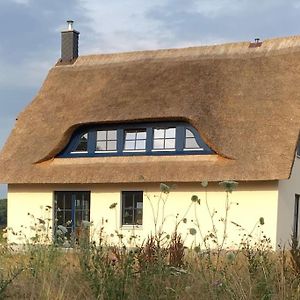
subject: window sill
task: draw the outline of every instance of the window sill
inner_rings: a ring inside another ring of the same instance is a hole
[[[121,226],[120,228],[124,230],[143,230],[143,225],[121,225]]]

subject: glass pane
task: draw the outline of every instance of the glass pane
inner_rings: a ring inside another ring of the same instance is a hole
[[[135,212],[135,224],[140,225],[142,225],[142,214],[143,216],[142,211],[142,209],[136,209]]]
[[[165,130],[163,129],[154,129],[154,136],[155,140],[157,138],[163,138],[164,136],[164,134]]]
[[[65,203],[64,204],[64,209],[72,209],[72,196],[70,192],[68,192],[64,194]]]
[[[72,214],[71,210],[67,210],[66,212],[65,210],[64,224],[60,224],[63,225],[64,225],[64,226],[72,224]]]
[[[117,134],[116,135],[116,130],[111,130],[107,132],[107,139],[110,140],[116,140]]]
[[[75,151],[87,151],[87,145],[88,135],[87,133],[85,134],[80,137],[80,141]]]
[[[186,138],[186,143],[185,147],[188,149],[198,149],[200,148],[195,138]]]
[[[186,137],[194,137],[194,134],[188,129],[186,129]]]
[[[165,142],[165,149],[175,149],[175,139],[166,139]]]
[[[135,141],[125,141],[125,145],[124,149],[127,150],[134,150],[135,148]]]
[[[136,136],[136,132],[126,132],[125,139],[126,140],[135,140]]]
[[[137,139],[146,139],[146,132],[144,131],[139,131],[141,132],[137,132]]]
[[[146,147],[146,140],[137,140],[136,143],[136,149],[139,150],[144,150]]]
[[[104,131],[97,131],[97,140],[106,140],[106,133],[108,132]]]
[[[128,225],[132,225],[133,223],[133,210],[126,210],[128,209],[124,210],[123,223],[123,224]]]
[[[107,150],[106,147],[106,141],[99,141],[101,142],[97,142],[96,146],[96,150],[99,151],[103,151]]]
[[[163,149],[164,147],[164,139],[157,139],[155,140],[154,141],[153,148],[156,149]]]
[[[75,225],[76,227],[80,227],[83,219],[82,211],[78,210],[75,212]]]
[[[117,148],[117,142],[115,141],[108,141],[107,144],[107,150],[112,151],[112,150],[116,150]]]
[[[169,128],[167,129],[166,130],[165,137],[168,138],[175,138],[176,132],[176,128]]]

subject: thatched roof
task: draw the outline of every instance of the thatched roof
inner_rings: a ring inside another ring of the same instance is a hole
[[[179,49],[85,56],[79,57],[73,65],[57,65],[51,69],[38,95],[28,107],[19,115],[18,120],[0,155],[0,181],[6,183],[91,183],[148,182],[189,182],[205,180],[214,181],[227,179],[244,180],[268,180],[285,179],[289,177],[294,158],[300,126],[300,36],[264,41],[261,47],[249,47],[249,43],[241,43]],[[213,155],[114,157],[80,158],[54,158],[68,142],[73,131],[82,124],[93,123],[102,124],[107,123],[140,122],[148,120],[181,120],[189,122],[197,129],[204,140],[217,154]]]

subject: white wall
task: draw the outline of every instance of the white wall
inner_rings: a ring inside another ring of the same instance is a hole
[[[293,166],[291,175],[289,180],[279,180],[279,194],[278,209],[277,240],[277,244],[288,247],[290,243],[291,236],[293,232],[294,212],[295,194],[300,194],[300,159],[296,157]],[[300,222],[299,224],[299,232],[300,230]]]
[[[94,224],[91,229],[93,238],[98,242],[100,229],[103,226],[103,234],[108,242],[118,243],[117,233],[124,235],[124,241],[132,246],[143,243],[149,234],[155,232],[153,217],[158,212],[158,225],[162,225],[162,219],[166,218],[162,230],[171,235],[179,220],[186,216],[187,222],[181,222],[178,229],[187,245],[195,246],[202,242],[204,237],[212,231],[212,225],[205,199],[207,194],[207,202],[211,212],[216,211],[213,219],[216,225],[219,243],[221,243],[224,230],[224,224],[226,197],[224,190],[216,183],[209,184],[206,195],[205,189],[199,183],[185,184],[179,183],[169,195],[165,203],[165,212],[163,218],[163,200],[159,201],[159,184],[149,184],[73,185],[10,185],[8,195],[8,226],[19,230],[21,225],[31,223],[27,211],[41,217],[42,213],[40,206],[53,205],[53,191],[58,190],[91,190],[91,220]],[[265,234],[272,239],[272,247],[276,246],[277,198],[278,200],[277,182],[271,181],[269,182],[255,182],[251,183],[241,182],[236,191],[229,195],[229,204],[226,246],[231,247],[237,247],[244,235],[251,233],[255,239],[260,238]],[[143,215],[143,225],[138,227],[121,227],[121,192],[127,190],[144,190]],[[201,205],[192,203],[191,198],[195,193],[201,200]],[[265,224],[262,228],[258,228],[260,216],[264,218]],[[195,228],[198,234],[194,235],[189,234],[191,228]],[[110,210],[109,206],[113,203],[117,203],[116,208]],[[14,236],[10,236],[10,241],[17,241]],[[137,236],[130,241],[132,235]],[[152,211],[151,202],[153,206]]]

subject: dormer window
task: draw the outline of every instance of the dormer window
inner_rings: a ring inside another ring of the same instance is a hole
[[[96,132],[96,152],[110,152],[117,151],[117,131],[115,130],[100,130]]]
[[[183,122],[154,122],[150,123],[124,124],[90,126],[84,127],[75,132],[68,146],[57,156],[62,157],[81,157],[104,156],[144,155],[164,155],[211,154],[215,153],[204,143],[195,128],[188,124]]]
[[[173,127],[169,128],[155,128],[154,130],[153,147],[153,151],[162,150],[173,151],[175,150],[176,138],[176,127]]]
[[[129,151],[145,151],[146,149],[146,138],[147,136],[146,129],[137,129],[135,130],[125,130],[125,131],[124,152]]]

